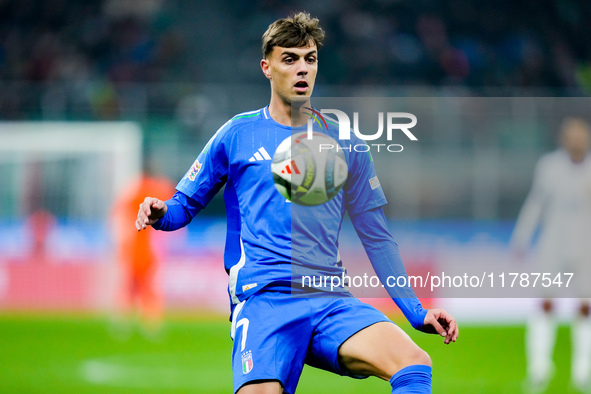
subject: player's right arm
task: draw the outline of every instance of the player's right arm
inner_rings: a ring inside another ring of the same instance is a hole
[[[158,230],[173,231],[185,226],[196,216],[198,212],[206,206],[213,197],[223,186],[227,180],[229,163],[227,150],[229,145],[228,134],[231,127],[230,120],[215,133],[176,187],[177,191],[173,197],[165,202],[148,196],[140,206],[135,228],[139,231],[150,225]]]
[[[548,160],[550,157],[546,156],[537,163],[533,178],[532,187],[520,211],[510,242],[511,248],[519,255],[523,255],[525,252],[541,219],[542,215],[545,197],[545,174]]]

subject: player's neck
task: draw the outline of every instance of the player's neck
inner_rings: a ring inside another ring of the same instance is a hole
[[[588,153],[585,151],[568,151],[567,149],[567,153],[570,159],[573,164],[578,165],[584,162]]]
[[[293,127],[298,127],[306,124],[308,117],[304,114],[298,111],[297,113],[292,113],[292,107],[291,103],[285,102],[278,97],[272,95],[271,100],[269,106],[269,114],[274,121],[282,125]],[[303,105],[304,106],[309,106],[309,100]]]

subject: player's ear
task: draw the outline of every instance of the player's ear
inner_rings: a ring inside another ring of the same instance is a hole
[[[266,78],[271,79],[271,75],[270,70],[269,60],[265,58],[263,58],[260,63],[262,71],[266,77]]]

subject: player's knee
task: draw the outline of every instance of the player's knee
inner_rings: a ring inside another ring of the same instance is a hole
[[[425,365],[431,367],[432,363],[430,356],[423,350],[416,346],[409,350],[405,351],[404,355],[398,355],[395,360],[393,359],[391,364],[387,367],[382,370],[386,373],[383,375],[377,375],[387,380],[389,380],[391,377],[404,368],[414,365]]]
[[[413,365],[426,365],[430,367],[432,366],[432,361],[428,353],[423,350],[419,348],[414,356],[414,361]]]
[[[580,309],[579,311],[581,316],[585,317],[585,318],[590,316],[590,306],[588,302],[584,302],[580,305]]]
[[[423,350],[417,346],[411,351],[406,354],[405,358],[404,356],[403,364],[400,369],[412,365],[426,365],[430,367],[432,366],[432,362],[430,356]]]

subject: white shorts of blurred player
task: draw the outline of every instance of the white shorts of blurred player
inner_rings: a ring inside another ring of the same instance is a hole
[[[553,282],[552,285],[546,287],[540,283],[536,287],[537,290],[535,296],[543,298],[591,298],[591,246],[591,236],[588,241],[589,246],[580,247],[580,243],[576,248],[573,244],[560,247],[554,244],[541,244],[531,266],[531,272],[548,273]],[[573,274],[571,278],[569,274],[569,272]]]

